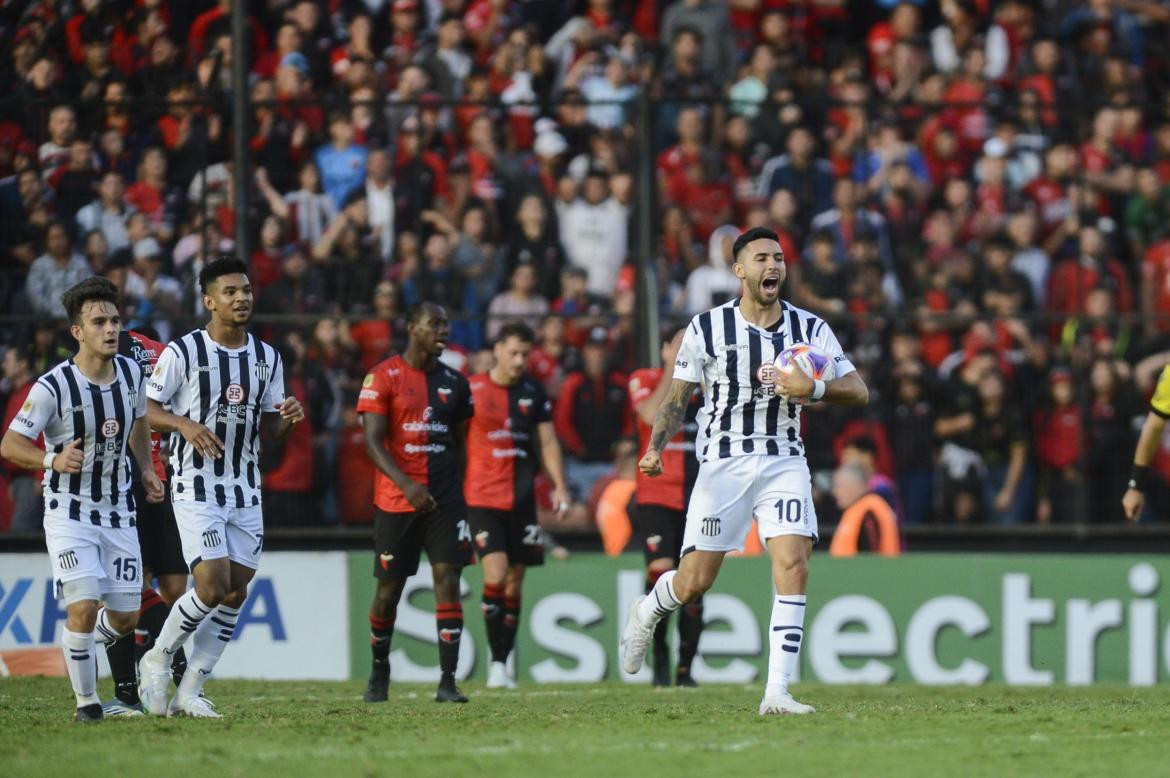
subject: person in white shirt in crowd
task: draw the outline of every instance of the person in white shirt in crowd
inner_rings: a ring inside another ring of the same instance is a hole
[[[566,202],[563,197],[557,201],[556,208],[561,239],[570,263],[585,269],[588,274],[588,292],[607,298],[612,298],[618,273],[626,257],[628,242],[628,208],[626,204],[629,191],[629,179],[625,176],[615,176],[612,184],[604,171],[598,168],[591,168],[586,175],[580,196]]]
[[[692,316],[720,305],[738,295],[741,287],[740,281],[731,270],[734,261],[731,255],[731,248],[740,231],[733,225],[725,224],[715,229],[709,238],[708,253],[708,263],[695,269],[687,278],[685,295],[687,316]]]
[[[538,277],[535,266],[530,262],[521,262],[512,271],[509,290],[496,295],[488,307],[488,319],[486,329],[488,342],[494,342],[501,328],[510,321],[519,320],[534,330],[538,328],[543,318],[548,312],[548,302],[537,290]]]
[[[25,290],[28,302],[36,313],[56,318],[64,317],[65,311],[61,301],[64,292],[93,274],[93,270],[84,257],[73,250],[68,231],[63,223],[55,221],[49,224],[45,233],[44,253],[35,260],[30,267]]]
[[[80,235],[99,228],[105,237],[111,252],[130,247],[131,242],[127,228],[126,221],[133,210],[124,203],[125,184],[122,175],[115,171],[111,170],[104,173],[99,181],[98,198],[78,211],[76,221]]]
[[[380,256],[385,263],[392,262],[394,249],[395,227],[395,198],[392,179],[392,160],[388,151],[384,149],[371,149],[367,159],[367,174],[365,188],[369,217],[369,226]]]

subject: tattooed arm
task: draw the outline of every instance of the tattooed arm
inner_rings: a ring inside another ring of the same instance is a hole
[[[661,460],[661,452],[681,428],[689,402],[697,383],[674,378],[666,395],[656,412],[649,445],[639,464],[640,471],[650,476],[660,475],[662,471]]]

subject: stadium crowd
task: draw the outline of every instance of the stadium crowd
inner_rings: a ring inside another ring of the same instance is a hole
[[[491,365],[486,343],[507,319],[524,319],[539,332],[530,368],[556,400],[555,419],[580,501],[597,504],[608,479],[630,477],[632,420],[625,377],[637,366],[631,230],[640,207],[633,178],[642,159],[654,160],[656,202],[651,213],[661,318],[676,323],[737,293],[728,249],[740,229],[763,224],[779,231],[788,262],[787,299],[829,319],[874,392],[865,412],[814,406],[805,410],[805,439],[814,478],[822,489],[845,448],[894,494],[902,522],[1120,522],[1119,503],[1145,401],[1170,350],[1170,7],[1161,0],[944,0],[940,3],[851,0],[581,0],[274,0],[250,3],[251,190],[247,212],[238,213],[231,183],[229,1],[11,0],[0,13],[0,277],[7,426],[35,377],[69,352],[59,294],[88,274],[104,274],[123,290],[128,325],[166,340],[194,323],[201,308],[193,280],[209,255],[232,248],[238,218],[254,231],[250,260],[260,330],[285,353],[290,391],[306,401],[308,417],[282,449],[266,452],[266,489],[284,498],[273,525],[368,522],[372,477],[354,407],[365,370],[402,342],[401,312],[421,299],[442,303],[455,318],[451,364],[473,372]],[[8,470],[0,517],[37,492],[29,474]],[[648,94],[650,150],[642,147],[637,96]],[[1149,495],[1153,515],[1170,512],[1170,490],[1163,483]],[[1170,445],[1155,468],[1170,480]]]

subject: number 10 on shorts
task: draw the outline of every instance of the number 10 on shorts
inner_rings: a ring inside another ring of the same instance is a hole
[[[807,512],[805,509],[805,501],[799,498],[782,498],[775,503],[777,511],[777,519],[781,524],[786,523],[798,523],[803,521],[807,524]]]

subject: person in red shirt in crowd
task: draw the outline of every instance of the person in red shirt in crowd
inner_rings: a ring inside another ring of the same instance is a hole
[[[515,688],[515,678],[508,673],[507,660],[514,647],[521,611],[521,588],[527,568],[544,564],[544,536],[536,515],[535,476],[542,463],[553,483],[553,501],[559,517],[568,509],[570,502],[562,454],[552,419],[552,404],[538,382],[525,373],[535,337],[529,326],[517,321],[503,325],[493,346],[494,365],[489,371],[472,376],[469,382],[476,411],[467,429],[467,464],[464,492],[476,550],[480,557],[484,577],[482,606],[491,655],[487,688]]]
[[[1141,268],[1142,283],[1140,287],[1141,297],[1141,311],[1146,320],[1147,329],[1154,332],[1163,332],[1170,331],[1170,235],[1151,245],[1144,255]]]
[[[450,336],[450,324],[444,307],[423,301],[407,313],[407,345],[404,352],[376,365],[364,379],[357,407],[363,418],[367,450],[376,467],[374,538],[375,547],[374,572],[378,584],[370,613],[373,666],[364,698],[369,703],[386,702],[390,676],[389,653],[397,607],[408,577],[418,571],[421,552],[425,549],[432,571],[436,601],[436,619],[441,675],[435,701],[468,702],[454,683],[464,622],[459,590],[462,567],[472,563],[474,556],[463,494],[463,466],[467,426],[475,411],[468,379],[438,361]]]
[[[637,470],[634,525],[642,541],[646,570],[646,592],[650,591],[664,573],[677,567],[681,554],[686,509],[698,472],[698,462],[695,456],[695,440],[698,429],[696,417],[702,402],[700,392],[692,395],[680,430],[663,451],[663,471],[661,476],[652,478]],[[685,330],[680,329],[663,341],[661,351],[662,367],[640,369],[631,374],[629,382],[629,400],[637,420],[640,457],[649,444],[654,417],[672,382],[663,379],[665,370],[672,370]],[[681,608],[679,618],[679,656],[675,679],[676,685],[684,687],[697,686],[690,673],[703,627],[703,605],[700,599]],[[667,630],[668,618],[663,618],[655,628],[653,646],[653,685],[669,686],[671,682]]]
[[[627,399],[627,376],[608,367],[610,340],[605,327],[595,327],[590,333],[582,352],[583,369],[573,372],[563,383],[555,408],[555,423],[558,434],[570,456],[568,460],[568,479],[575,496],[582,499],[590,493],[594,480],[610,470],[612,462],[611,448],[618,439],[632,431],[631,415]]]
[[[1068,190],[1077,164],[1077,154],[1068,144],[1058,144],[1046,151],[1044,159],[1044,172],[1025,187],[1024,193],[1033,203],[1039,218],[1041,239],[1047,244],[1048,240],[1072,213],[1073,207]]]
[[[392,65],[393,70],[399,71],[414,60],[415,55],[419,49],[418,31],[420,12],[418,0],[393,0],[390,4],[390,21],[391,31],[389,44],[381,56]]]
[[[558,315],[550,315],[544,319],[538,332],[538,341],[531,350],[528,369],[531,375],[539,381],[546,393],[555,400],[559,394],[564,375],[562,362],[566,355],[566,328],[564,319]]]
[[[464,14],[463,21],[468,37],[475,47],[476,62],[481,65],[486,65],[494,53],[505,39],[513,24],[509,0],[472,0]]]
[[[8,529],[13,532],[37,532],[42,522],[43,503],[39,477],[43,475],[43,471],[19,469],[7,464],[8,492],[13,508]],[[32,368],[32,355],[27,349],[11,346],[4,353],[2,367],[3,377],[9,384],[10,390],[3,418],[4,430],[8,428],[21,409],[37,377]],[[43,447],[43,436],[38,436],[36,443]]]
[[[196,63],[203,57],[217,33],[228,27],[232,0],[217,0],[216,6],[198,15],[192,24],[188,36],[187,52],[191,63]],[[268,49],[268,39],[266,29],[256,18],[249,16],[247,27],[251,32],[253,52],[260,55]]]
[[[392,347],[393,323],[399,314],[398,304],[399,296],[398,287],[391,281],[382,281],[374,288],[371,317],[355,323],[350,327],[350,337],[358,347],[360,364],[364,370],[368,371],[376,364],[387,356]]]
[[[723,161],[718,152],[709,149],[703,151],[697,159],[690,162],[681,173],[676,173],[668,182],[663,194],[666,202],[679,204],[689,216],[694,229],[695,240],[705,242],[717,226],[730,222],[733,216],[733,194]]]
[[[300,51],[303,41],[303,37],[297,24],[291,21],[283,21],[278,28],[275,37],[275,48],[260,54],[256,57],[252,70],[255,74],[264,78],[271,78],[275,76],[277,68],[285,55]]]
[[[683,175],[692,164],[698,161],[704,148],[704,119],[699,107],[687,106],[680,109],[676,127],[679,139],[678,143],[664,150],[658,155],[656,163],[659,190],[663,192],[676,176]]]
[[[1117,260],[1107,256],[1104,238],[1096,226],[1087,225],[1080,227],[1078,234],[1078,253],[1076,257],[1063,260],[1054,267],[1049,279],[1046,298],[1048,310],[1071,317],[1084,313],[1088,294],[1099,285],[1104,285],[1112,291],[1119,312],[1128,313],[1134,310],[1133,290],[1126,270]]]
[[[1036,455],[1040,465],[1039,484],[1036,517],[1039,523],[1061,522],[1082,523],[1085,518],[1085,497],[1082,470],[1083,440],[1084,436],[1082,410],[1075,395],[1072,372],[1067,368],[1059,367],[1049,372],[1048,402],[1034,414],[1033,425]]]
[[[304,527],[312,525],[316,519],[317,507],[312,497],[314,460],[312,403],[306,388],[305,371],[306,344],[298,332],[289,332],[280,348],[284,370],[285,390],[292,396],[306,398],[303,421],[295,426],[283,441],[269,443],[263,454],[261,462],[263,498],[267,513],[269,526]]]

